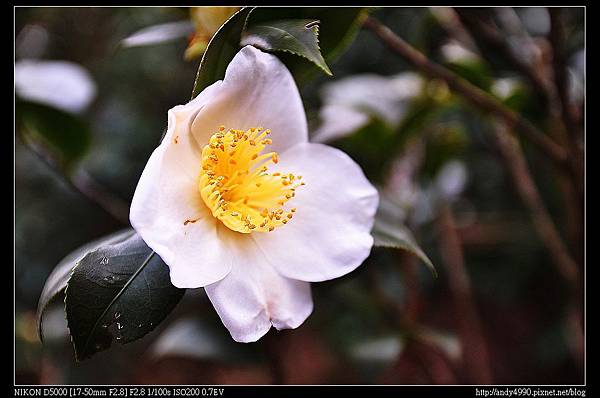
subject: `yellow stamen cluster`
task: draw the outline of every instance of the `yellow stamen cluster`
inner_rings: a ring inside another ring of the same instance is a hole
[[[285,204],[294,197],[296,188],[304,184],[302,177],[289,173],[276,172],[269,175],[267,164],[278,163],[279,159],[277,152],[261,153],[273,141],[267,137],[271,131],[260,128],[251,128],[246,131],[230,129],[227,131],[222,125],[202,151],[202,167],[199,180],[199,190],[204,201],[211,210],[214,217],[222,221],[224,225],[233,230],[241,233],[260,232],[269,232],[291,220],[296,212],[295,208],[284,210]]]

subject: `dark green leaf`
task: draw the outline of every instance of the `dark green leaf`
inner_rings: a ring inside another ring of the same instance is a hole
[[[487,92],[490,91],[492,83],[492,76],[488,66],[483,61],[466,59],[464,60],[459,60],[446,63],[446,66],[460,76],[469,82]]]
[[[58,109],[38,103],[19,101],[17,105],[17,116],[21,127],[21,131],[26,139],[50,149],[62,167],[69,168],[86,153],[91,141],[91,134],[88,126],[82,119]]]
[[[65,294],[65,307],[68,324],[77,359],[82,360],[110,347],[113,337],[122,344],[130,342],[140,338],[151,331],[171,312],[182,297],[185,290],[174,287],[170,281],[168,266],[143,241],[139,235],[135,234],[125,240],[112,244],[103,246],[82,258],[74,269],[68,282]]]
[[[319,20],[319,42],[320,52],[325,62],[330,65],[348,46],[354,39],[364,19],[368,13],[368,9],[348,7],[341,8],[325,7],[259,7],[252,12],[248,19],[248,31],[254,26],[263,25],[268,25],[273,21],[296,19]],[[320,69],[316,66],[307,68],[307,64],[297,57],[286,53],[282,53],[278,56],[286,65],[299,83],[303,83],[314,77]]]
[[[372,232],[374,239],[374,246],[379,247],[385,247],[405,250],[415,255],[424,262],[436,277],[437,273],[431,261],[418,245],[411,231],[404,225],[400,223],[390,223],[377,217]]]
[[[197,74],[192,93],[192,98],[196,97],[203,89],[218,80],[224,78],[226,69],[228,65],[240,48],[240,41],[242,33],[246,25],[247,18],[252,11],[254,7],[244,7],[226,21],[215,34],[210,41],[203,55]]]
[[[76,249],[61,260],[47,279],[38,302],[37,318],[39,338],[43,341],[43,315],[48,305],[64,292],[72,270],[76,265],[85,255],[101,246],[112,244],[126,239],[132,236],[136,232],[132,229],[128,228],[103,237],[88,243]]]
[[[364,8],[344,7],[345,8],[331,7],[261,7],[256,9],[248,19],[248,24],[249,30],[252,26],[261,25],[265,25],[271,21],[291,19],[303,19],[316,20],[320,21],[319,26],[319,43],[321,52],[325,60],[329,63],[333,59],[352,41],[365,17],[367,16],[368,10]]]
[[[285,20],[273,21],[266,24],[256,25],[249,27],[242,36],[242,45],[252,45],[260,49],[267,51],[279,51],[288,52],[299,56],[305,58],[313,63],[327,74],[332,76],[332,74],[321,54],[319,46],[318,35],[319,30],[318,21],[307,19],[293,19],[291,20]]]

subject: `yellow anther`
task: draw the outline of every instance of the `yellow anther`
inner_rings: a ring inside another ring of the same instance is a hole
[[[269,173],[267,165],[271,162],[278,163],[280,158],[276,152],[262,153],[266,145],[272,144],[272,140],[264,137],[271,131],[253,127],[247,130],[226,129],[225,126],[219,126],[217,131],[202,150],[202,163],[200,168],[199,189],[202,198],[214,216],[229,228],[240,233],[269,232],[289,222],[295,209],[284,212],[283,205],[294,196],[294,189],[300,185],[295,181],[297,177],[292,173]]]

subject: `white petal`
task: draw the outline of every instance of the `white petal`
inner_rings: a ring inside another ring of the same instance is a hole
[[[200,164],[200,153],[195,141],[191,136],[189,126],[195,114],[220,86],[219,81],[208,88],[193,101],[186,105],[176,107],[168,112],[169,120],[168,130],[162,142],[153,152],[141,176],[132,201],[130,212],[130,222],[150,248],[157,252],[170,268],[171,280],[175,286],[183,288],[194,288],[207,285],[223,278],[231,270],[231,262],[227,261],[228,255],[217,235],[217,221],[209,212],[199,195],[197,180]],[[186,220],[195,220],[185,225]]]
[[[323,102],[328,105],[337,105],[355,109],[364,113],[375,115],[393,126],[400,121],[407,112],[407,103],[421,92],[422,80],[416,73],[406,72],[392,76],[384,76],[373,74],[367,74],[355,75],[336,80],[323,86]]]
[[[283,63],[275,56],[261,51],[251,46],[247,46],[240,50],[228,66],[222,87],[197,115],[193,123],[194,135],[200,145],[206,145],[210,136],[222,125],[231,128],[245,130],[252,127],[263,127],[272,131],[270,138],[274,141],[269,150],[281,152],[297,143],[306,142],[308,138],[306,117],[300,96],[292,76]]]
[[[15,63],[15,92],[24,99],[42,103],[73,113],[78,113],[84,110],[94,98],[97,90],[96,85],[88,71],[78,64],[64,61],[48,61],[22,60]]]
[[[342,105],[325,105],[319,112],[320,118],[322,122],[318,129],[314,131],[311,140],[313,142],[323,143],[335,140],[346,136],[357,131],[360,128],[364,127],[369,121],[369,116],[364,112]]]
[[[306,143],[297,145],[281,155],[277,169],[302,175],[306,185],[298,188],[295,197],[287,203],[292,207],[296,207],[297,211],[289,223],[269,233],[256,233],[252,235],[269,261],[284,276],[295,279],[312,282],[323,281],[339,277],[352,271],[360,265],[369,254],[374,240],[370,234],[378,201],[378,193],[366,178],[358,165],[342,151],[325,145]]]
[[[234,263],[231,272],[222,280],[206,287],[206,292],[222,321],[229,331],[234,340],[241,342],[253,342],[265,335],[273,324],[278,330],[299,327],[312,311],[313,305],[309,283],[286,278],[280,275],[267,261],[264,255],[249,236],[244,235],[228,230],[224,230],[222,238],[230,245],[230,250],[234,257]]]

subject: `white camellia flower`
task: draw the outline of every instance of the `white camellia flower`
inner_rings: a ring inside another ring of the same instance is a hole
[[[341,151],[325,145],[308,142],[306,117],[298,90],[290,73],[278,58],[247,45],[234,58],[228,66],[224,80],[215,82],[187,104],[174,107],[168,114],[168,130],[161,144],[152,154],[139,181],[131,206],[130,219],[133,226],[146,242],[169,265],[172,284],[183,289],[203,287],[223,322],[235,340],[241,342],[257,341],[273,326],[278,329],[297,328],[313,310],[310,283],[339,277],[356,269],[369,254],[373,243],[371,232],[379,196],[357,164]]]

